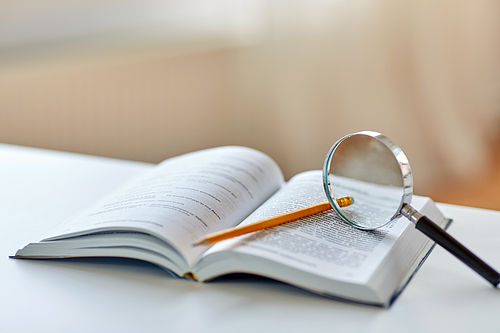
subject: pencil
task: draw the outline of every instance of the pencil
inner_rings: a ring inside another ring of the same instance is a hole
[[[301,218],[317,214],[328,210],[332,208],[329,202],[328,201],[296,210],[269,218],[242,226],[227,229],[209,234],[202,237],[191,245],[195,246],[212,244],[224,240],[232,238],[249,233],[272,227],[297,220]],[[353,203],[353,198],[347,196],[335,199],[340,207],[347,207]]]

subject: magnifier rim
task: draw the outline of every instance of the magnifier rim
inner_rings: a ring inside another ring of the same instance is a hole
[[[323,169],[323,183],[325,192],[329,202],[334,209],[344,221],[360,229],[371,230],[382,227],[402,215],[401,210],[405,204],[410,204],[413,193],[413,181],[412,174],[408,159],[399,146],[387,137],[379,132],[369,131],[361,131],[344,136],[332,145],[325,159]],[[331,162],[334,153],[341,143],[348,138],[357,135],[365,135],[376,139],[387,147],[392,153],[398,163],[403,181],[403,194],[398,208],[394,215],[385,223],[376,227],[367,227],[350,220],[343,214],[342,210],[332,195],[331,186],[329,180]]]

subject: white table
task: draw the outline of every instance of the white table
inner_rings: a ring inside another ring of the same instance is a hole
[[[439,247],[435,249],[403,293],[389,310],[348,304],[320,297],[287,285],[262,279],[238,279],[202,284],[174,279],[156,266],[131,260],[75,260],[41,261],[8,259],[8,255],[31,241],[37,240],[41,234],[129,179],[152,166],[148,164],[0,144],[0,332],[181,332],[283,332],[342,331],[359,332],[500,332],[500,290],[492,288],[475,273]],[[500,269],[500,212],[450,205],[438,204],[445,214],[455,220],[448,231],[495,268]]]

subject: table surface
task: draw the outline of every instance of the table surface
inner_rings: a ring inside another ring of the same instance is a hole
[[[324,298],[291,286],[265,279],[249,278],[229,279],[203,284],[171,278],[166,272],[150,264],[126,259],[39,260],[14,260],[7,257],[79,210],[87,206],[129,179],[152,167],[151,164],[0,144],[0,211],[1,221],[0,244],[0,332],[137,332],[171,331],[230,332],[305,331],[396,332],[498,332],[500,328],[500,290],[494,288],[440,247],[436,247],[427,260],[391,308],[381,309],[349,304]],[[443,204],[437,204],[446,216],[455,220],[448,231],[492,266],[500,269],[500,212]]]

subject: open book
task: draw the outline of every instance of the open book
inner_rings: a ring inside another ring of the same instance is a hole
[[[144,260],[164,268],[176,276],[199,281],[207,281],[222,275],[234,273],[250,273],[278,280],[327,296],[372,305],[389,306],[406,284],[432,248],[433,243],[418,231],[405,219],[396,220],[387,226],[373,231],[358,230],[342,221],[333,210],[275,227],[221,242],[214,245],[193,247],[192,243],[205,234],[242,224],[248,223],[327,200],[321,182],[321,171],[317,170],[298,174],[286,183],[278,166],[269,156],[250,148],[229,146],[204,150],[169,159],[128,183],[88,209],[77,214],[52,230],[39,241],[29,244],[15,253],[14,258],[121,257]],[[413,206],[442,226],[448,223],[430,199],[414,196]]]

